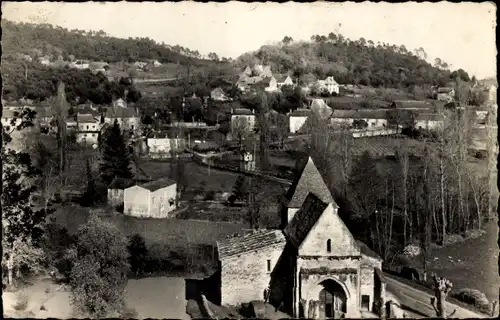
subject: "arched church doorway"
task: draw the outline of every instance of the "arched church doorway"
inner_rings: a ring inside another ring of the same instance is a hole
[[[320,318],[332,318],[336,319],[343,318],[347,310],[347,299],[346,294],[343,289],[339,283],[333,280],[326,280],[321,283],[322,288],[323,287],[319,293],[319,312]]]

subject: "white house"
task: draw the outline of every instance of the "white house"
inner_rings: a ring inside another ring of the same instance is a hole
[[[444,123],[444,116],[439,114],[417,114],[415,120],[415,128],[419,129],[420,130],[433,130],[438,129],[443,127]]]
[[[162,178],[157,180],[130,187],[124,190],[124,214],[137,217],[148,218],[167,218],[172,211],[176,209],[177,185],[175,181],[167,178]]]
[[[251,110],[243,108],[235,108],[237,109],[232,109],[231,116],[231,126],[232,130],[234,130],[242,126],[245,126],[249,131],[254,129],[255,127],[256,121],[256,117],[254,111],[255,110]]]
[[[219,87],[218,87],[211,91],[211,99],[215,101],[228,101],[229,99],[225,92]]]
[[[321,92],[324,92],[330,94],[330,95],[335,94],[339,94],[340,87],[338,83],[336,82],[332,76],[329,77],[328,77],[324,80],[318,80],[315,85],[317,89]]]
[[[186,144],[184,138],[170,137],[166,134],[162,133],[153,133],[147,137],[146,141],[148,152],[149,157],[154,158],[170,158],[173,152],[178,152],[183,151]]]
[[[278,84],[278,83],[275,77],[274,76],[270,76],[272,77],[267,78],[262,81],[263,82],[261,83],[266,85],[264,90],[268,92],[275,92],[279,91]]]
[[[305,124],[307,120],[311,114],[311,111],[308,109],[298,109],[288,114],[289,118],[289,129],[290,133],[297,133]]]
[[[437,89],[437,100],[449,103],[453,101],[455,96],[455,89],[450,87],[442,87]]]
[[[118,99],[111,106],[107,108],[104,117],[104,122],[109,125],[113,125],[116,119],[121,129],[124,130],[136,131],[140,129],[140,118],[139,113],[136,109],[132,107],[128,107],[122,99]]]
[[[100,127],[100,119],[91,114],[82,114],[78,113],[76,116],[76,123],[77,129],[76,138],[76,142],[81,143],[86,143],[92,145],[97,144],[99,139]]]
[[[388,117],[387,110],[334,110],[330,118],[330,121],[332,125],[336,126],[344,124],[348,125],[350,127],[357,127],[356,121],[362,121],[366,123],[367,127],[365,128],[359,127],[359,129],[377,130],[378,129],[386,128],[388,123]]]

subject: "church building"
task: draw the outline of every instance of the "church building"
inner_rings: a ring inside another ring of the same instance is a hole
[[[338,214],[338,207],[310,157],[302,170],[300,177],[292,184],[287,194],[283,209],[282,228],[278,230],[257,230],[242,236],[235,237],[217,242],[221,271],[221,304],[235,306],[255,300],[267,300],[294,317],[321,318],[359,318],[365,315],[380,315],[383,310],[385,295],[385,283],[382,273],[382,259],[363,243],[356,241]]]

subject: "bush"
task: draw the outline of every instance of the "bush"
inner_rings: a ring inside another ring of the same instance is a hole
[[[124,211],[124,204],[122,203],[120,204],[116,206],[115,205],[115,210],[120,213],[123,213]]]
[[[211,190],[209,192],[208,190],[205,194],[204,200],[214,200],[215,198],[215,191]]]
[[[133,308],[126,307],[121,313],[121,318],[124,319],[136,319],[138,315],[137,311]]]
[[[145,272],[146,262],[148,258],[148,250],[144,238],[139,234],[135,234],[129,238],[129,242],[127,247],[129,254],[129,261],[131,270],[136,276],[141,275]]]
[[[451,296],[456,299],[463,302],[474,306],[480,310],[484,312],[489,313],[491,308],[491,305],[485,294],[478,290],[468,288],[464,288],[453,294]]]
[[[13,306],[15,310],[19,311],[23,311],[27,308],[29,300],[28,295],[26,292],[19,292],[16,296],[16,304]]]

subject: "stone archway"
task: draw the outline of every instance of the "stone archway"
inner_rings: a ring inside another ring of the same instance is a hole
[[[346,314],[348,309],[347,304],[350,294],[345,285],[345,284],[334,279],[329,278],[319,283],[309,294],[308,301],[305,307],[306,311],[305,316],[309,318],[315,318],[326,319],[324,318],[336,319],[343,318]]]

